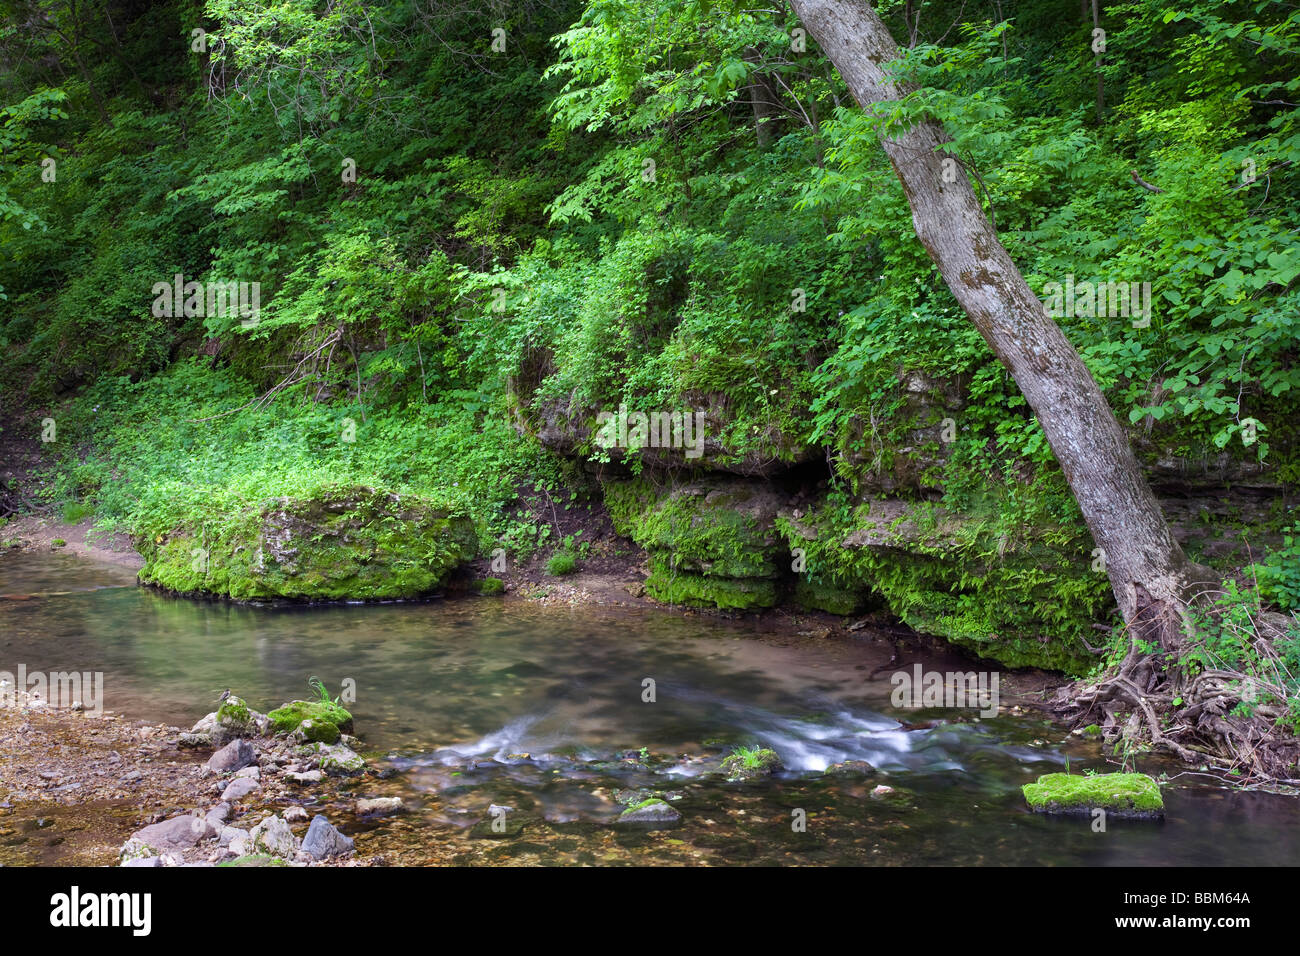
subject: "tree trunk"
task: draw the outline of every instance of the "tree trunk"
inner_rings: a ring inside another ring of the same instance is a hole
[[[1106,571],[1123,617],[1137,631],[1174,651],[1181,642],[1179,620],[1190,597],[1212,579],[1209,571],[1191,563],[1173,537],[1124,434],[1081,358],[1025,281],[993,231],[965,174],[959,171],[954,182],[944,182],[942,144],[951,141],[938,121],[926,120],[893,137],[882,137],[882,144],[909,201],[916,233],[959,303],[1000,361],[1007,367],[1037,417],[1105,561]],[[797,15],[840,72],[858,103],[870,113],[873,103],[900,99],[907,92],[886,75],[881,66],[901,56],[891,34],[872,8],[862,0],[790,0]]]
[[[761,72],[762,56],[756,48],[748,47],[743,58],[755,67],[747,91],[750,97],[755,126],[757,146],[761,149],[766,149],[784,133],[781,127],[782,112],[779,92],[771,78]]]

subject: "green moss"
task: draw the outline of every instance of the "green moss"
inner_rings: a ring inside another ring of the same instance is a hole
[[[626,482],[608,482],[603,485],[606,505],[616,530],[649,551],[664,557],[673,569],[724,578],[774,578],[785,571],[781,541],[769,521],[762,518],[765,510],[774,510],[758,489],[745,483],[722,480],[706,481],[660,490],[645,479]]]
[[[804,608],[823,611],[833,614],[844,616],[855,614],[863,608],[866,602],[863,591],[838,587],[832,584],[800,578],[796,585],[794,596],[796,602]]]
[[[239,600],[289,599],[318,601],[412,598],[437,590],[453,570],[477,552],[477,537],[472,521],[422,497],[401,496],[371,488],[326,486],[303,498],[276,498],[215,519],[200,514],[165,534],[135,542],[147,562],[138,575],[141,582],[181,593],[211,593]]]
[[[744,611],[772,607],[777,603],[779,594],[776,582],[762,579],[732,579],[672,570],[663,559],[656,556],[651,559],[652,572],[645,582],[647,593],[654,599],[663,603]]]
[[[272,711],[267,715],[271,721],[276,734],[291,734],[307,719],[318,725],[330,725],[340,732],[349,733],[353,730],[352,716],[347,710],[338,704],[322,701],[294,701]],[[325,742],[334,743],[333,739]]]
[[[304,739],[311,742],[319,742],[329,744],[335,743],[340,739],[341,733],[337,725],[331,721],[323,719],[318,720],[309,718],[302,721],[298,728]]]
[[[64,539],[58,538],[54,538],[51,542],[52,547],[59,548],[65,547],[67,543]]]
[[[219,724],[226,725],[247,725],[251,720],[251,714],[245,702],[237,696],[231,696],[222,703],[216,714],[216,719]]]
[[[493,577],[482,579],[472,583],[471,588],[481,595],[495,595],[504,593],[505,588],[504,583],[501,579]]]
[[[940,636],[975,653],[1011,667],[1037,667],[1083,675],[1096,663],[1084,644],[1093,622],[1102,619],[1113,601],[1106,575],[1090,569],[1091,542],[1084,531],[1064,524],[1049,524],[1049,510],[1019,504],[1020,511],[960,515],[933,504],[892,501],[868,502],[855,509],[825,507],[799,521],[780,517],[777,522],[790,547],[805,550],[808,570],[827,585],[853,593],[874,592],[903,621],[916,630]],[[1010,519],[1019,513],[1034,516],[1041,524],[1022,517],[1017,524]]]
[[[1054,773],[1038,777],[1036,782],[1022,787],[1026,801],[1033,810],[1043,812],[1087,812],[1095,808],[1122,813],[1152,814],[1163,811],[1164,806],[1159,786],[1154,779],[1144,774],[1132,773],[1120,773],[1089,775]]]
[[[330,776],[358,774],[365,770],[366,764],[363,758],[348,748],[341,745],[333,746],[324,743],[316,745],[319,756],[319,765],[322,772]]]

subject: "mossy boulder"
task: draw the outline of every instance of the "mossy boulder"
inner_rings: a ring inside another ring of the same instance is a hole
[[[1136,773],[1086,774],[1054,773],[1040,776],[1036,782],[1024,785],[1022,789],[1027,804],[1035,812],[1090,815],[1095,808],[1117,816],[1143,818],[1159,818],[1164,816],[1164,804],[1158,783],[1148,775]]]
[[[210,742],[218,746],[238,738],[257,736],[265,725],[265,717],[250,708],[242,698],[232,695],[223,701],[213,716],[210,727],[207,732]]]
[[[296,733],[305,741],[332,744],[339,741],[341,733],[337,725],[327,720],[315,720],[310,718],[302,721]]]
[[[504,594],[505,589],[504,583],[501,578],[492,577],[481,579],[473,581],[470,586],[470,590],[483,596]]]
[[[766,748],[741,748],[723,760],[720,769],[730,782],[740,782],[758,779],[772,774],[782,768],[779,757],[773,750]]]
[[[286,704],[270,712],[267,716],[271,722],[274,733],[278,735],[287,735],[299,730],[306,721],[318,729],[327,725],[334,728],[333,738],[323,742],[334,743],[341,733],[351,733],[354,728],[352,715],[341,705],[323,700],[309,701],[298,700]],[[306,738],[310,740],[324,740],[323,736]],[[328,736],[329,732],[318,730],[319,734]]]
[[[473,557],[478,547],[472,520],[425,497],[396,494],[366,486],[327,487],[305,497],[275,497],[232,514],[216,516],[196,515],[165,534],[137,539],[136,545],[147,562],[138,574],[140,582],[187,594],[211,594],[242,601],[287,599],[321,601],[416,598],[438,590],[455,569]]]

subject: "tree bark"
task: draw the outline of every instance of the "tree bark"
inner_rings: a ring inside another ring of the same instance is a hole
[[[743,55],[745,60],[755,67],[748,89],[754,120],[757,146],[761,149],[766,149],[784,133],[781,127],[782,111],[780,103],[780,94],[771,78],[761,73],[762,56],[756,48],[748,47]]]
[[[1082,359],[1028,285],[994,233],[964,172],[944,182],[942,144],[952,141],[939,122],[928,119],[895,136],[882,136],[882,145],[907,196],[916,233],[957,300],[999,360],[1007,367],[1038,419],[1098,547],[1102,549],[1106,571],[1123,617],[1130,626],[1173,650],[1180,643],[1177,622],[1193,595],[1212,580],[1209,571],[1189,561],[1174,538],[1124,434]],[[900,57],[898,47],[876,12],[863,0],[789,0],[803,25],[833,62],[859,104],[870,113],[874,103],[901,99],[908,92],[884,73],[883,65]]]

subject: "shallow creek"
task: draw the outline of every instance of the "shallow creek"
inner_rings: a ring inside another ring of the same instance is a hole
[[[898,710],[890,706],[890,676],[896,669],[971,670],[981,667],[937,651],[841,631],[800,634],[706,617],[620,608],[551,608],[487,597],[409,604],[261,609],[175,599],[133,586],[131,573],[60,554],[0,557],[0,671],[103,671],[106,709],[188,728],[230,687],[260,711],[308,694],[307,679],[318,675],[334,693],[355,681],[355,726],[380,777],[351,783],[356,796],[401,795],[411,813],[379,821],[336,820],[358,839],[359,853],[382,853],[390,863],[695,863],[903,865],[1125,864],[1293,865],[1300,861],[1300,801],[1266,794],[1233,792],[1184,775],[1167,786],[1164,823],[1113,823],[1097,834],[1085,819],[1049,819],[1026,812],[1019,787],[1043,772],[1109,770],[1097,744],[1069,736],[1030,710],[1014,715],[1004,691],[1001,716],[980,720],[974,710]],[[656,831],[615,826],[623,790],[670,791],[681,825]],[[786,769],[759,782],[735,785],[710,772],[733,746],[758,744],[775,749]],[[510,832],[482,839],[491,804],[512,807]],[[822,774],[829,764],[867,760],[877,771],[867,776]],[[1144,757],[1137,768],[1151,773],[1182,768]],[[646,678],[654,680],[655,701],[643,701]],[[880,783],[895,790],[885,797],[871,795]]]

